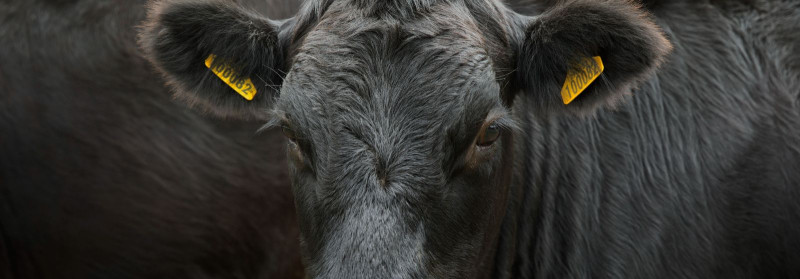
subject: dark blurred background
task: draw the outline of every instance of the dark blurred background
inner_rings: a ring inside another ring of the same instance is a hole
[[[284,138],[277,131],[255,132],[263,123],[215,118],[195,112],[173,99],[163,80],[142,57],[136,43],[137,28],[145,14],[145,1],[119,0],[17,0],[0,2],[0,176],[0,278],[298,278],[302,275],[294,210],[284,158]],[[296,1],[247,0],[240,3],[275,19],[291,17],[299,7]]]

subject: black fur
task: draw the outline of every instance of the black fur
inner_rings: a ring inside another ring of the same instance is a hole
[[[492,0],[367,2],[356,0],[309,0],[294,19],[286,54],[287,72],[273,109],[273,124],[280,124],[291,137],[288,154],[308,276],[316,278],[551,278],[792,278],[800,276],[800,172],[799,54],[800,5],[792,1],[646,1],[644,8],[627,0],[540,1],[525,17]],[[594,54],[604,58],[606,73],[570,105],[563,106],[559,92],[571,60]],[[488,126],[500,129],[498,141],[478,145]]]
[[[29,1],[0,1],[0,140],[0,279],[54,278],[303,278],[297,227],[286,165],[283,137],[278,129],[255,133],[261,122],[211,119],[175,101],[162,78],[143,57],[136,43],[136,28],[145,18],[145,1],[68,0],[33,0]],[[297,9],[297,3],[283,1],[286,10]]]

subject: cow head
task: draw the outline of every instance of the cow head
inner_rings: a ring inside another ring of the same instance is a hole
[[[400,0],[394,1],[334,0],[309,1],[295,18],[274,22],[230,4],[209,0],[171,0],[153,2],[140,42],[149,58],[165,75],[180,100],[218,115],[262,119],[282,128],[289,139],[288,150],[307,270],[315,278],[347,278],[468,277],[482,274],[491,263],[511,184],[512,141],[516,125],[509,107],[517,94],[536,100],[523,112],[549,117],[565,114],[586,114],[612,103],[654,70],[670,46],[644,12],[627,1],[566,1],[535,17],[522,16],[491,0]],[[571,62],[586,56],[602,56],[606,71],[573,102],[564,106],[559,93]],[[253,100],[246,101],[202,64],[212,54],[235,70],[233,76],[250,77],[257,92]]]

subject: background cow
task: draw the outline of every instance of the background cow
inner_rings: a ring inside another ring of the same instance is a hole
[[[290,194],[282,137],[273,130],[256,133],[262,122],[211,119],[174,102],[163,80],[142,57],[136,43],[136,28],[145,16],[144,1],[96,1],[17,0],[0,2],[0,140],[0,278],[290,278],[302,276],[294,208]],[[298,5],[292,1],[249,1],[241,4],[261,10],[275,19],[294,14]]]
[[[209,0],[155,1],[140,41],[152,63],[166,74],[179,99],[220,115],[268,120],[282,127],[289,140],[289,162],[308,272],[314,278],[417,278],[518,277],[661,278],[800,277],[800,105],[800,4],[796,1],[647,1],[647,10],[626,0],[542,2],[553,7],[533,17],[520,15],[492,0],[309,0],[293,19],[274,22],[231,5]],[[573,102],[564,106],[559,92],[574,61],[600,55],[606,71]],[[243,99],[202,64],[209,55],[217,55],[211,67],[233,67],[233,78],[252,78],[259,93],[251,102]]]

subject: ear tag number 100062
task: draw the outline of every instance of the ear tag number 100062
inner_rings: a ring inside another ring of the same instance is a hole
[[[212,69],[212,63],[216,57],[216,56],[212,54],[205,61],[205,65],[224,82],[248,101],[252,100],[257,92],[254,85],[249,77],[243,77],[238,75],[231,66],[224,63],[217,63]]]
[[[569,104],[571,102],[589,86],[604,70],[604,66],[600,57],[596,56],[591,58],[587,57],[581,59],[568,71],[566,79],[561,91],[562,98],[565,105]]]

